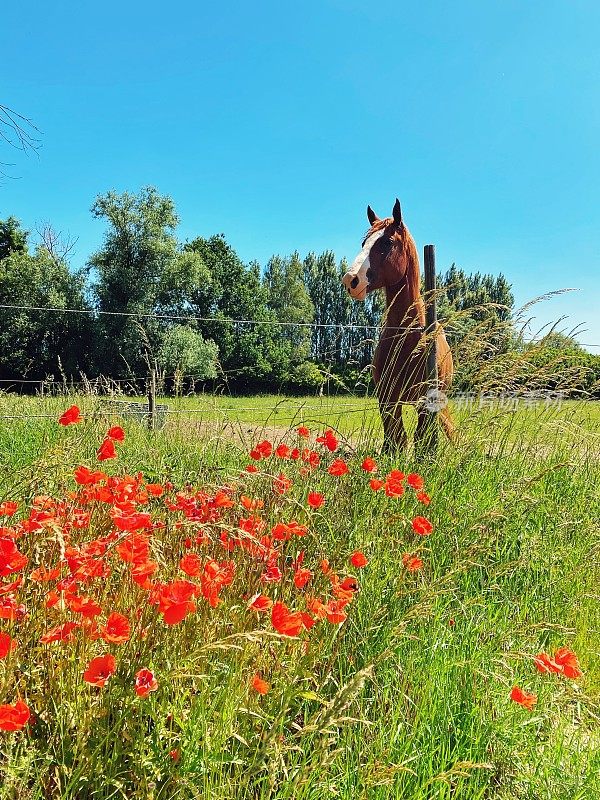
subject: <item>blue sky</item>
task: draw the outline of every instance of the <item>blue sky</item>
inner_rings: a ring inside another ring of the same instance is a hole
[[[12,161],[17,179],[0,182],[0,216],[17,215],[29,229],[44,221],[79,238],[73,264],[78,267],[101,242],[103,228],[88,212],[96,195],[109,189],[135,191],[148,183],[174,198],[182,222],[177,234],[183,239],[222,231],[244,259],[265,262],[272,253],[331,249],[351,259],[360,247],[367,202],[381,215],[389,215],[395,197],[400,196],[406,221],[418,244],[436,243],[439,270],[454,262],[468,271],[503,272],[513,284],[518,304],[565,286],[580,289],[536,306],[536,328],[567,314],[561,330],[583,324],[581,341],[600,345],[600,47],[600,4],[595,0],[473,0],[405,2],[339,0],[217,3],[108,0],[98,3],[55,0],[51,3],[13,3],[2,11],[0,102],[30,117],[43,133],[38,157],[0,150],[0,161]]]

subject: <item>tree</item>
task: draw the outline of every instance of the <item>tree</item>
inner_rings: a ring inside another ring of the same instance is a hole
[[[466,326],[474,322],[506,322],[510,320],[514,305],[514,297],[511,290],[511,286],[503,275],[495,276],[478,272],[468,275],[453,263],[449,270],[438,279],[438,316],[444,318],[455,317],[458,325],[464,322]]]
[[[91,321],[89,315],[57,311],[50,312],[15,309],[4,311],[0,317],[0,376],[11,379],[24,378],[37,380],[52,375],[76,376],[81,371],[86,373],[89,363],[89,343],[91,339]],[[9,225],[0,226],[0,230],[13,232],[8,236],[2,235],[2,241],[12,240],[12,244],[1,251],[9,253],[0,259],[0,304],[65,309],[88,310],[84,297],[84,276],[80,273],[72,273],[64,261],[53,259],[43,246],[31,254],[17,222],[9,220]]]
[[[272,379],[276,360],[274,356],[272,326],[266,324],[274,319],[267,306],[267,291],[260,278],[260,269],[258,263],[244,264],[222,234],[210,238],[198,237],[184,246],[184,252],[198,254],[207,270],[210,279],[202,286],[198,286],[190,294],[190,305],[197,316],[218,321],[199,322],[199,328],[203,336],[214,340],[219,345],[219,359],[223,378],[231,388],[249,390],[265,386]],[[264,324],[252,324],[249,320]]]
[[[272,345],[276,353],[276,366],[274,373],[278,380],[285,385],[296,388],[312,388],[320,382],[320,373],[307,365],[311,349],[311,331],[308,325],[312,322],[314,314],[313,304],[304,284],[303,265],[297,251],[288,257],[273,256],[268,263],[264,275],[264,284],[268,293],[267,307],[273,314],[275,324],[272,331]]]
[[[94,216],[107,220],[109,224],[102,248],[89,259],[89,266],[93,279],[92,289],[96,307],[100,314],[99,372],[112,375],[145,374],[148,358],[156,355],[169,328],[175,321],[156,319],[156,315],[193,315],[193,305],[188,295],[208,280],[208,274],[199,258],[181,252],[174,234],[178,219],[173,201],[152,187],[146,187],[137,194],[109,192],[98,197],[92,208]],[[189,322],[195,329],[195,321]]]
[[[467,274],[453,263],[449,270],[438,279],[438,293],[437,297],[438,317],[444,325],[455,363],[454,387],[467,390],[484,385],[501,385],[504,379],[505,365],[502,357],[518,347],[518,337],[512,318],[514,302],[511,286],[502,274],[498,276],[478,273]]]
[[[328,372],[342,377],[346,383],[354,384],[372,362],[374,346],[384,304],[380,291],[369,294],[364,302],[356,302],[350,298],[340,279],[348,268],[344,259],[337,263],[334,255],[330,250],[319,255],[309,254],[304,261],[304,273],[306,286],[315,308],[315,327],[312,333],[312,357]]]
[[[19,221],[15,218],[11,216],[5,221],[0,220],[0,260],[4,259],[12,253],[23,253],[27,252],[28,246],[28,232],[22,229]]]
[[[304,281],[314,308],[314,326],[312,336],[312,356],[317,363],[329,368],[340,362],[336,356],[339,350],[341,330],[338,323],[344,322],[347,316],[345,307],[346,299],[340,290],[340,279],[334,253],[329,250],[318,256],[312,253],[304,259]]]
[[[205,341],[200,334],[187,325],[173,325],[165,334],[160,346],[157,359],[160,366],[174,374],[188,375],[201,380],[217,378],[218,346],[211,340]]]

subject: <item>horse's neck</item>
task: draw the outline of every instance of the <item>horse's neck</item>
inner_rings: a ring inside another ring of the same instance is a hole
[[[416,273],[410,275],[400,288],[396,286],[386,287],[386,327],[409,327],[417,325],[425,326],[425,311],[424,302],[420,290],[420,278],[417,266]]]

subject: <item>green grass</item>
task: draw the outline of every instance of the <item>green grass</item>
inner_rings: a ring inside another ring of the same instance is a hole
[[[339,480],[321,472],[309,479],[329,500],[323,510],[310,515],[310,534],[292,548],[304,548],[311,565],[326,555],[343,575],[349,553],[358,547],[371,559],[359,576],[361,588],[344,625],[312,629],[308,651],[296,640],[271,638],[267,622],[250,629],[243,612],[243,584],[234,583],[219,610],[203,610],[175,628],[169,640],[156,634],[138,648],[161,676],[161,688],[140,707],[131,697],[128,672],[95,695],[80,680],[84,647],[57,661],[33,640],[43,621],[33,615],[26,627],[32,640],[29,656],[0,661],[0,702],[12,702],[14,687],[29,691],[39,722],[27,733],[0,733],[0,799],[9,798],[268,798],[319,799],[327,797],[420,800],[523,800],[594,799],[600,796],[599,531],[600,411],[596,404],[565,403],[562,407],[456,408],[460,436],[455,446],[443,442],[437,457],[416,464],[412,451],[380,466],[420,471],[434,500],[426,510],[410,497],[392,501],[372,492],[359,469]],[[377,454],[380,425],[371,398],[185,398],[166,400],[174,411],[164,428],[153,433],[132,421],[110,472],[143,472],[149,481],[171,480],[175,485],[217,486],[239,479],[239,469],[249,462],[244,449],[266,434],[278,442],[292,426],[305,421],[315,433],[330,425],[348,439],[347,452]],[[0,499],[31,499],[38,493],[61,497],[74,488],[71,469],[80,462],[90,466],[107,421],[97,397],[76,400],[92,421],[78,428],[61,429],[54,419],[73,399],[0,397],[0,416],[48,414],[49,418],[0,420]],[[578,654],[585,678],[575,681],[536,672],[530,656],[569,644]],[[263,513],[268,523],[306,513],[294,500],[269,500]],[[514,683],[539,695],[534,712],[528,712],[507,698]],[[414,537],[409,518],[424,512],[436,526],[432,537]],[[258,669],[273,684],[262,699],[248,691],[248,678]],[[412,575],[401,566],[403,552],[419,552],[426,567]],[[178,548],[181,534],[170,528],[159,544],[165,560]],[[248,479],[245,492],[268,498],[269,478]],[[121,660],[134,663],[138,656],[130,645]],[[182,753],[176,764],[167,755],[174,746]],[[149,625],[156,612],[143,608]]]

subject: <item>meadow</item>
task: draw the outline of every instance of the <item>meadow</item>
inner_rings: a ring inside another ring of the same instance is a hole
[[[171,412],[157,431],[115,414],[100,398],[74,395],[41,398],[0,395],[0,542],[0,648],[0,719],[18,719],[15,730],[0,730],[0,800],[63,798],[215,798],[383,798],[459,800],[591,800],[600,796],[600,583],[600,410],[595,403],[456,403],[459,439],[418,460],[411,450],[391,460],[380,456],[379,423],[372,398],[197,397],[165,398]],[[60,426],[60,415],[75,403],[83,421]]]

